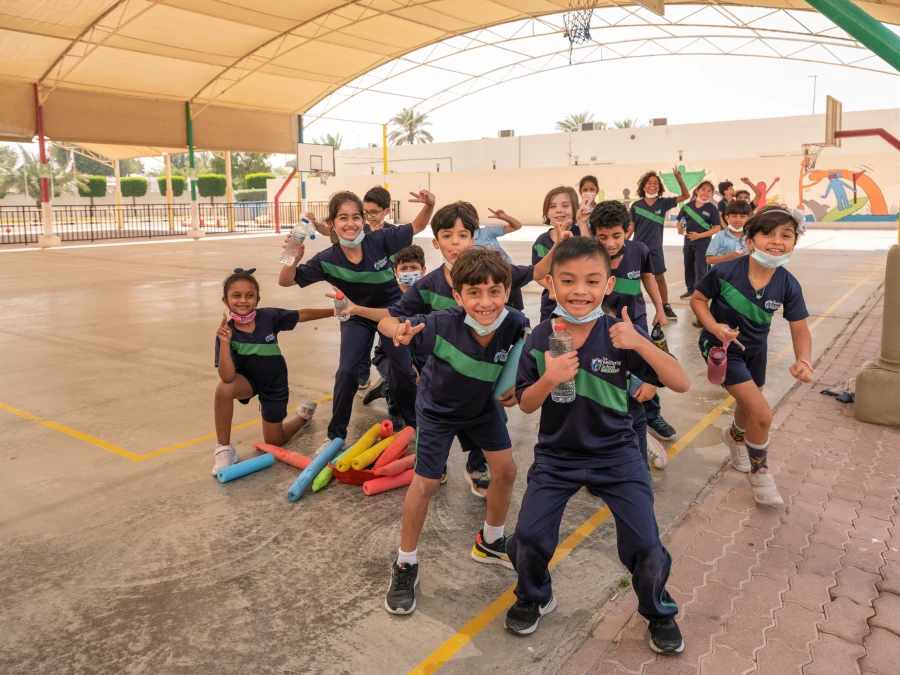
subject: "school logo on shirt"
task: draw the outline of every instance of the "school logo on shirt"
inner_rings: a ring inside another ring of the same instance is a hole
[[[622,362],[609,359],[605,357],[591,359],[591,365],[593,372],[612,373],[619,373]]]
[[[772,300],[767,300],[764,305],[767,310],[776,311],[782,306],[782,303]]]
[[[506,363],[508,356],[508,350],[502,350],[495,354],[494,361],[496,363]]]
[[[270,334],[266,337],[266,341],[267,343],[272,342],[275,340],[275,336],[273,332],[272,334]]]
[[[655,211],[656,215],[662,215],[662,209],[658,209]]]
[[[627,278],[632,280],[634,279],[638,279],[640,276],[640,271],[632,271],[627,273]]]
[[[388,264],[388,258],[384,258],[374,264],[374,268],[377,270],[381,270],[384,266]]]

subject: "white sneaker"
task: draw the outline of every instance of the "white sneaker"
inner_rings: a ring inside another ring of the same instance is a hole
[[[647,434],[647,452],[649,464],[660,470],[664,469],[667,465],[668,459],[666,451],[662,444],[649,434]]]
[[[240,459],[238,454],[233,445],[222,445],[220,444],[216,446],[214,457],[215,461],[211,474],[215,477],[220,469],[239,463]]]
[[[766,469],[762,469],[754,473],[750,473],[748,477],[752,490],[755,502],[759,505],[772,506],[778,506],[784,504],[783,500],[778,491],[772,476]]]
[[[746,446],[743,442],[739,443],[734,440],[730,424],[722,430],[722,437],[725,444],[728,448],[730,452],[733,468],[741,472],[746,473],[750,472],[751,466]]]
[[[314,456],[318,456],[322,452],[323,452],[328,445],[332,443],[332,439],[326,437],[320,445],[316,450]]]
[[[317,408],[317,403],[310,400],[302,400],[294,415],[307,420],[307,427]]]

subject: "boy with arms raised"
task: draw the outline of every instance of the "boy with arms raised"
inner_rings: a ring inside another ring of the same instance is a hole
[[[476,561],[511,566],[505,547],[504,524],[516,475],[510,439],[500,405],[511,407],[517,403],[513,396],[498,403],[493,396],[493,386],[500,374],[510,349],[524,333],[528,323],[527,318],[515,309],[507,308],[511,279],[510,268],[499,252],[481,247],[473,247],[461,254],[452,269],[453,294],[459,305],[425,315],[382,319],[378,330],[397,345],[408,345],[416,353],[430,356],[421,375],[416,400],[417,431],[415,476],[406,494],[403,511],[400,547],[397,560],[392,566],[392,579],[384,604],[390,614],[410,614],[416,608],[415,587],[418,582],[417,542],[426,518],[429,503],[439,487],[454,436],[463,428],[484,453],[493,478],[487,492],[487,513],[483,530],[478,533],[471,555]]]
[[[663,384],[676,392],[686,392],[691,382],[676,359],[656,347],[645,332],[632,324],[625,308],[620,321],[603,313],[602,300],[614,287],[608,254],[598,242],[585,236],[563,241],[555,251],[549,283],[557,298],[557,313],[573,337],[575,350],[553,359],[548,344],[553,328],[551,321],[540,323],[528,338],[520,360],[516,388],[521,410],[527,414],[542,409],[537,444],[515,532],[507,544],[508,555],[518,573],[517,600],[506,616],[506,630],[521,636],[535,631],[540,618],[556,608],[548,566],[557,546],[562,515],[568,501],[582,486],[593,486],[605,501],[615,518],[619,558],[631,573],[640,613],[649,621],[652,649],[665,654],[683,651],[683,640],[674,618],[678,608],[665,589],[672,559],[661,543],[653,508],[653,492],[627,407],[628,372],[653,385]],[[572,403],[555,403],[550,394],[557,385],[575,380],[576,397]]]

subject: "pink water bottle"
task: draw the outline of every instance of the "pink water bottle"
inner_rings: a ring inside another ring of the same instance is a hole
[[[707,359],[708,363],[708,379],[712,384],[719,385],[723,384],[726,378],[727,364],[727,351],[725,347],[714,346],[710,348]]]

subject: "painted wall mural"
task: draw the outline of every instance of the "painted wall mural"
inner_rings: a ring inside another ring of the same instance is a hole
[[[812,214],[808,219],[820,222],[893,222],[897,220],[897,206],[888,207],[883,192],[873,177],[874,170],[873,166],[859,165],[856,170],[841,168],[808,168],[805,160],[801,162],[800,177],[800,187],[803,206]]]

